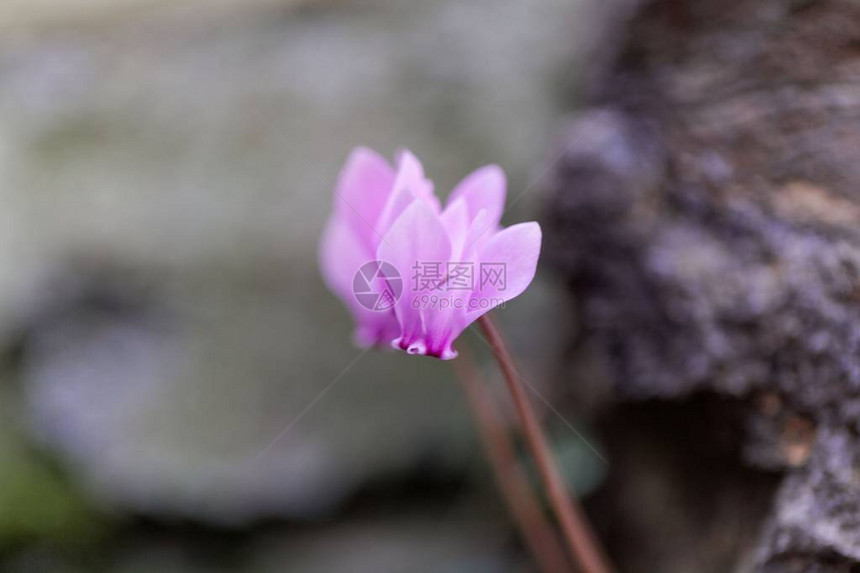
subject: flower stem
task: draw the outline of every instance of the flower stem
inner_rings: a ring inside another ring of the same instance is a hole
[[[578,501],[568,493],[558,468],[506,345],[498,329],[489,315],[485,314],[478,321],[499,364],[513,399],[520,422],[543,484],[560,525],[564,537],[572,556],[585,573],[610,573],[612,569],[597,542],[596,538]]]
[[[571,565],[552,525],[546,517],[532,489],[526,474],[518,462],[514,446],[497,407],[488,393],[472,358],[466,350],[461,348],[459,359],[452,363],[462,383],[479,428],[481,437],[503,498],[519,529],[525,544],[543,573],[572,573]]]

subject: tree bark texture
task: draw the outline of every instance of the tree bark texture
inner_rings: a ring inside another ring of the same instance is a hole
[[[619,398],[626,401],[660,400],[681,403],[706,394],[741,405],[743,416],[726,416],[725,423],[742,425],[738,457],[749,467],[780,476],[753,548],[736,558],[736,570],[769,572],[860,572],[860,2],[853,0],[660,0],[616,5],[582,87],[584,105],[560,138],[565,153],[552,172],[545,216],[547,258],[568,278],[578,305],[579,335],[596,353]],[[701,421],[719,425],[719,416]]]

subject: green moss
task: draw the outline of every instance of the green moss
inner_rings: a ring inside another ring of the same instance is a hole
[[[97,520],[85,501],[67,480],[22,444],[0,422],[0,548],[7,548],[11,546],[32,541],[45,541],[76,545],[93,541],[100,535]]]

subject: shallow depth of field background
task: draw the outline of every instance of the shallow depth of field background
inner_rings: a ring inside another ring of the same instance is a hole
[[[414,150],[443,195],[471,169],[499,162],[509,175],[509,201],[525,193],[506,221],[535,219],[554,135],[564,112],[574,107],[578,62],[589,35],[591,6],[581,1],[232,1],[42,1],[0,3],[0,515],[0,572],[91,572],[487,572],[532,570],[495,490],[451,365],[398,354],[361,353],[351,345],[349,315],[321,283],[316,267],[316,247],[340,166],[353,146],[366,144],[391,157],[400,146]],[[555,318],[567,303],[551,273],[543,270],[533,287],[500,315],[527,375],[551,398],[563,326]],[[549,425],[571,479],[585,493],[598,485],[607,467],[564,424]],[[481,342],[470,335],[463,342],[481,352]]]

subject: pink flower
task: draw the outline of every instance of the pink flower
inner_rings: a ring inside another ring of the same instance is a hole
[[[341,173],[334,198],[334,207],[320,246],[320,268],[327,285],[348,307],[356,324],[355,340],[362,346],[389,344],[406,352],[450,359],[458,355],[451,345],[464,329],[486,312],[521,294],[534,278],[541,242],[541,229],[535,221],[502,228],[499,223],[504,209],[506,180],[499,166],[486,166],[475,171],[456,186],[443,209],[417,158],[406,150],[400,154],[395,170],[375,152],[365,148],[354,149]]]

